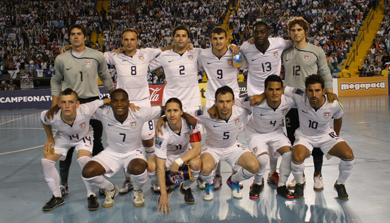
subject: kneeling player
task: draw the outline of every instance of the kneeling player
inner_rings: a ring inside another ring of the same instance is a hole
[[[168,125],[162,128],[162,133],[155,139],[155,155],[152,155],[148,162],[148,164],[152,161],[156,163],[157,168],[153,165],[148,165],[148,169],[149,175],[152,181],[157,182],[157,178],[161,189],[161,195],[159,199],[159,206],[158,211],[161,207],[161,213],[167,213],[167,210],[171,211],[169,206],[165,171],[178,172],[180,167],[184,164],[189,164],[190,168],[190,174],[193,178],[192,180],[188,179],[181,183],[180,192],[184,195],[184,199],[187,204],[193,204],[195,201],[191,189],[191,185],[199,176],[201,161],[199,156],[201,148],[201,135],[197,125],[193,126],[189,126],[184,118],[182,117],[183,113],[182,104],[180,100],[176,98],[171,98],[166,102],[165,109],[166,118]],[[157,176],[156,175],[156,168],[157,170]]]
[[[109,103],[110,99],[98,100],[88,103],[80,105],[77,93],[68,87],[60,94],[58,107],[53,107],[49,112],[46,110],[41,113],[41,118],[48,140],[45,144],[43,154],[44,156],[41,160],[46,181],[53,194],[52,199],[44,205],[43,210],[48,211],[52,210],[56,207],[64,204],[60,188],[59,179],[59,175],[56,169],[55,164],[58,159],[64,160],[68,151],[71,147],[75,147],[78,154],[77,161],[82,169],[90,159],[93,146],[93,131],[89,123],[90,119],[97,109],[105,103]],[[88,197],[88,204],[89,210],[98,210],[98,205],[94,191],[90,186],[86,184]],[[59,106],[61,112],[57,113],[52,117],[47,113],[53,114],[54,109],[56,113]],[[52,126],[58,130],[53,138]]]
[[[263,176],[269,159],[268,146],[274,158],[282,156],[282,160],[280,166],[280,176],[278,184],[277,193],[286,198],[294,198],[294,197],[287,188],[286,185],[287,180],[291,172],[291,143],[284,133],[282,127],[284,118],[287,113],[295,104],[292,99],[283,95],[283,83],[280,77],[276,75],[269,75],[265,81],[265,89],[264,94],[266,98],[260,105],[255,105],[251,108],[253,113],[249,120],[245,130],[247,140],[249,147],[256,156],[260,165],[259,171],[256,173],[255,178],[250,190],[250,199],[258,199],[262,188],[264,187],[264,181]]]
[[[102,176],[103,174],[108,177],[112,176],[121,169],[125,169],[126,174],[130,174],[134,184],[134,205],[137,207],[143,206],[145,201],[142,189],[147,180],[147,161],[142,153],[141,132],[144,122],[158,118],[161,114],[161,107],[141,107],[139,111],[134,112],[130,111],[128,94],[122,89],[117,89],[111,93],[111,107],[97,110],[94,117],[102,121],[107,137],[107,143],[109,146],[103,151],[93,158],[85,166],[82,173],[85,180],[88,184],[97,186],[105,191],[106,198],[103,207],[110,207],[114,205],[114,199],[117,195],[119,190],[115,185],[111,183]]]
[[[197,117],[198,121],[205,126],[207,133],[204,145],[202,147],[201,157],[202,163],[201,174],[201,178],[206,182],[206,186],[203,198],[206,200],[213,200],[213,192],[215,183],[213,179],[215,175],[216,164],[224,159],[233,169],[234,164],[240,166],[237,172],[229,177],[227,181],[228,186],[231,188],[233,197],[238,198],[242,198],[242,194],[240,190],[239,182],[251,178],[259,169],[259,164],[255,156],[250,151],[237,141],[237,137],[243,122],[249,114],[249,110],[236,106],[233,91],[229,86],[224,86],[216,90],[215,97],[215,103],[219,119],[211,118],[210,114],[208,113]]]
[[[312,75],[306,78],[305,83],[306,88],[305,92],[295,88],[286,87],[285,94],[293,98],[297,105],[299,116],[300,126],[295,133],[295,140],[293,148],[292,161],[292,172],[297,183],[295,187],[295,198],[299,199],[303,197],[304,182],[303,177],[304,167],[304,161],[311,153],[314,147],[319,147],[325,155],[337,156],[341,159],[339,167],[339,176],[334,186],[338,194],[338,199],[347,200],[348,196],[344,184],[352,171],[354,163],[354,156],[352,150],[344,140],[338,136],[340,132],[342,124],[342,119],[343,111],[340,103],[336,100],[331,103],[327,100],[327,95],[325,95],[324,80],[318,75]],[[332,117],[334,120],[334,130],[330,128],[330,124]]]

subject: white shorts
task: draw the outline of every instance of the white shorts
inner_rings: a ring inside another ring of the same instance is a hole
[[[135,149],[127,153],[119,153],[114,151],[109,147],[105,149],[97,155],[91,158],[93,159],[90,159],[99,163],[105,168],[106,172],[104,175],[107,177],[111,177],[121,169],[122,169],[127,172],[127,167],[130,162],[134,159],[141,159],[147,162],[143,153],[141,149]]]
[[[213,147],[203,146],[202,147],[201,155],[205,153],[208,153],[212,155],[214,159],[215,163],[215,169],[220,161],[225,161],[233,168],[237,163],[239,158],[242,154],[247,152],[251,152],[250,150],[241,144],[241,143],[237,142],[232,146],[228,148],[217,148]]]
[[[57,133],[54,138],[55,144],[54,148],[55,150],[55,154],[59,154],[61,155],[60,160],[65,160],[67,155],[68,150],[73,147],[75,147],[76,152],[79,152],[79,150],[86,150],[92,153],[94,136],[93,138],[93,130],[91,126],[90,127],[89,131],[86,136],[77,141],[71,140],[69,140],[68,136],[61,135]]]
[[[143,124],[141,136],[141,140],[148,140],[154,138],[155,134],[154,126],[154,122],[155,121],[151,120],[149,121],[148,121]]]
[[[269,133],[263,133],[253,132],[247,129],[245,131],[246,139],[248,143],[249,147],[249,148],[256,157],[261,154],[265,152],[269,151],[274,158],[276,158],[280,156],[280,154],[277,150],[281,148],[286,146],[291,147],[291,143],[284,133],[282,128],[277,128],[276,130]]]
[[[154,127],[154,122],[155,121],[151,120],[149,121],[148,121],[143,124],[141,136],[141,140],[148,140],[154,138],[155,134]],[[151,107],[151,103],[149,99],[143,99],[145,100],[137,101],[130,101],[130,103],[134,103],[136,106],[143,107]]]
[[[310,152],[311,153],[314,147],[316,148],[320,148],[324,155],[328,156],[328,152],[337,144],[346,141],[341,138],[341,137],[337,136],[334,130],[333,129],[329,129],[328,133],[322,135],[316,136],[309,136],[305,135],[301,132],[299,128],[295,131],[295,135],[296,141],[295,139],[294,145],[302,145],[306,147]]]
[[[184,156],[190,149],[188,149],[179,154],[169,154],[168,152],[167,157],[165,164],[166,169],[169,169],[171,166],[175,161],[175,160],[180,158]]]

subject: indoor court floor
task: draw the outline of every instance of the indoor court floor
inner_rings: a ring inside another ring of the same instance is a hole
[[[333,186],[338,176],[339,159],[335,157],[329,160],[324,159],[323,174],[325,189],[316,193],[313,189],[313,165],[311,157],[307,159],[305,172],[307,180],[304,200],[288,200],[276,194],[276,187],[266,184],[258,200],[249,200],[249,188],[253,179],[244,181],[243,199],[239,200],[232,197],[231,192],[226,183],[232,169],[226,163],[222,162],[223,185],[219,191],[214,191],[214,200],[205,202],[202,198],[203,192],[196,187],[196,182],[192,186],[196,202],[192,205],[184,204],[184,198],[176,188],[170,195],[169,199],[172,211],[166,216],[157,211],[158,194],[154,194],[150,189],[150,179],[144,187],[145,206],[137,208],[133,206],[133,194],[119,195],[115,200],[115,205],[110,208],[102,208],[103,198],[99,198],[100,210],[88,212],[85,186],[81,179],[80,169],[74,156],[69,179],[70,193],[65,199],[65,205],[48,212],[43,212],[42,207],[52,196],[44,178],[41,162],[43,146],[46,141],[46,136],[40,120],[40,109],[20,110],[0,110],[0,223],[33,223],[64,222],[75,223],[88,222],[92,223],[125,222],[200,222],[204,223],[221,221],[232,222],[350,222],[354,223],[373,222],[388,222],[390,218],[389,204],[390,194],[387,190],[390,186],[390,137],[389,130],[390,120],[388,95],[341,97],[344,108],[343,125],[340,136],[348,142],[355,155],[355,164],[352,174],[345,185],[350,199],[346,201],[339,200]],[[109,180],[120,187],[124,179],[123,173],[118,173]],[[240,133],[239,141],[246,144],[244,134]]]

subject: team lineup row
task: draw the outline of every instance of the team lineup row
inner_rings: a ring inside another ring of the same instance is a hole
[[[103,207],[110,207],[119,190],[101,175],[111,176],[121,168],[125,168],[126,180],[120,191],[125,192],[134,187],[134,206],[142,206],[144,202],[142,187],[149,174],[154,188],[160,190],[159,208],[166,213],[169,208],[165,183],[165,166],[173,173],[184,163],[189,165],[186,176],[192,179],[200,177],[205,185],[204,200],[211,200],[214,182],[218,182],[220,160],[226,160],[236,172],[227,180],[234,197],[241,198],[239,182],[255,175],[255,181],[251,189],[250,198],[258,198],[263,182],[263,176],[269,158],[271,176],[278,181],[278,193],[287,198],[303,198],[303,160],[312,153],[315,161],[315,174],[321,190],[322,183],[321,170],[323,154],[341,157],[340,176],[335,186],[341,199],[347,199],[344,183],[353,165],[353,153],[346,143],[337,136],[340,130],[342,110],[336,101],[326,102],[324,92],[332,93],[330,74],[323,50],[306,42],[308,24],[303,18],[297,17],[289,21],[288,26],[292,42],[276,38],[268,38],[269,28],[265,22],[259,22],[254,25],[253,42],[244,43],[241,47],[234,46],[226,47],[227,39],[226,31],[220,27],[216,27],[211,31],[212,49],[186,49],[189,41],[188,28],[179,25],[173,32],[174,47],[166,49],[137,49],[138,33],[132,29],[123,30],[122,38],[123,50],[119,53],[101,53],[85,47],[85,33],[82,26],[76,25],[70,28],[71,49],[56,58],[56,74],[51,81],[53,104],[50,114],[60,107],[61,111],[50,120],[43,112],[42,117],[48,138],[42,162],[46,181],[53,193],[53,198],[44,206],[43,210],[51,210],[64,203],[62,196],[68,193],[67,179],[71,156],[68,151],[70,147],[75,147],[78,152],[78,162],[83,170],[83,179],[87,187],[89,210],[96,210],[99,206],[91,184],[103,189],[106,197]],[[146,72],[163,66],[167,81],[163,96],[164,109],[169,126],[154,141],[153,118],[159,117],[161,109],[150,106]],[[209,79],[206,91],[206,107],[210,112],[218,115],[219,119],[212,118],[208,112],[196,117],[208,133],[201,151],[199,127],[194,124],[184,125],[180,118],[172,118],[171,123],[169,113],[185,112],[185,117],[198,114],[200,100],[197,78],[197,70],[204,70]],[[249,102],[238,99],[237,68],[233,66],[232,57],[240,52],[243,56],[241,68],[248,67],[248,95],[253,96],[251,100],[259,99],[259,107],[274,112],[279,111],[283,117],[274,118],[266,117],[260,112],[257,121],[254,107],[249,107]],[[111,95],[110,107],[98,109],[103,103],[95,100],[99,92],[96,84],[98,75]],[[260,146],[267,137],[250,136],[249,130],[254,134],[277,133],[278,143],[269,146],[276,149],[270,154]],[[61,135],[59,128],[54,138],[50,126],[57,116],[60,126],[71,128],[65,134],[67,142],[58,143],[55,139]],[[249,113],[253,113],[245,128],[250,151],[237,142],[237,133],[243,129],[242,122]],[[271,74],[279,74],[282,61],[285,67],[285,84],[294,88],[285,88],[295,100],[282,96],[283,84],[280,78]],[[190,187],[192,181],[185,180],[180,187],[187,203],[194,203]],[[118,72],[118,88],[115,92],[107,69],[107,63],[115,66]],[[317,106],[312,118],[301,122],[302,111],[311,112],[309,107],[300,110],[298,95],[304,102],[302,106],[311,106],[312,110]],[[91,125],[94,129],[82,138],[73,128],[85,128],[93,114]],[[307,92],[306,76],[319,73],[323,77],[308,85],[316,87]],[[288,186],[295,186],[295,193],[290,193],[285,184],[292,168],[296,183]],[[301,138],[294,140],[294,136],[317,133],[322,136],[312,141]],[[103,150],[101,143],[102,126],[107,134],[108,149]],[[61,186],[58,172],[54,165],[57,160],[66,157],[64,168],[60,164]],[[285,116],[289,140],[284,134],[280,127]],[[129,100],[141,109],[134,112],[128,111]],[[276,169],[277,156],[282,156],[279,179]],[[186,138],[186,144],[173,143],[178,136]],[[329,132],[331,118],[335,118],[335,132]],[[80,112],[85,116],[79,126],[75,125]],[[334,141],[323,142],[323,134],[329,135]],[[321,110],[326,103],[326,110],[320,118],[316,110]],[[70,88],[64,100],[60,89]],[[303,142],[291,151],[291,142]],[[78,107],[76,113],[71,115],[70,105]],[[80,142],[82,146],[71,145],[72,140]],[[266,94],[266,101],[260,94],[267,91],[274,92]],[[80,100],[71,102],[76,92]],[[168,155],[170,150],[175,151],[173,158]],[[50,153],[50,146],[54,147],[55,154]],[[142,154],[143,146],[149,159]],[[267,77],[271,78],[270,85],[265,81]],[[306,96],[298,89],[306,89]],[[68,112],[68,117],[63,117],[64,111]],[[277,102],[273,108],[270,101]],[[296,131],[300,121],[302,127]],[[191,131],[183,133],[184,128]],[[290,108],[295,104],[298,109]],[[96,125],[99,119],[102,124]],[[176,126],[175,121],[182,124]]]

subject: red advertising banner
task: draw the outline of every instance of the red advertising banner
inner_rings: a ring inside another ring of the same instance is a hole
[[[149,89],[150,95],[151,105],[154,106],[161,106],[162,104],[163,93],[165,85],[149,85]]]

